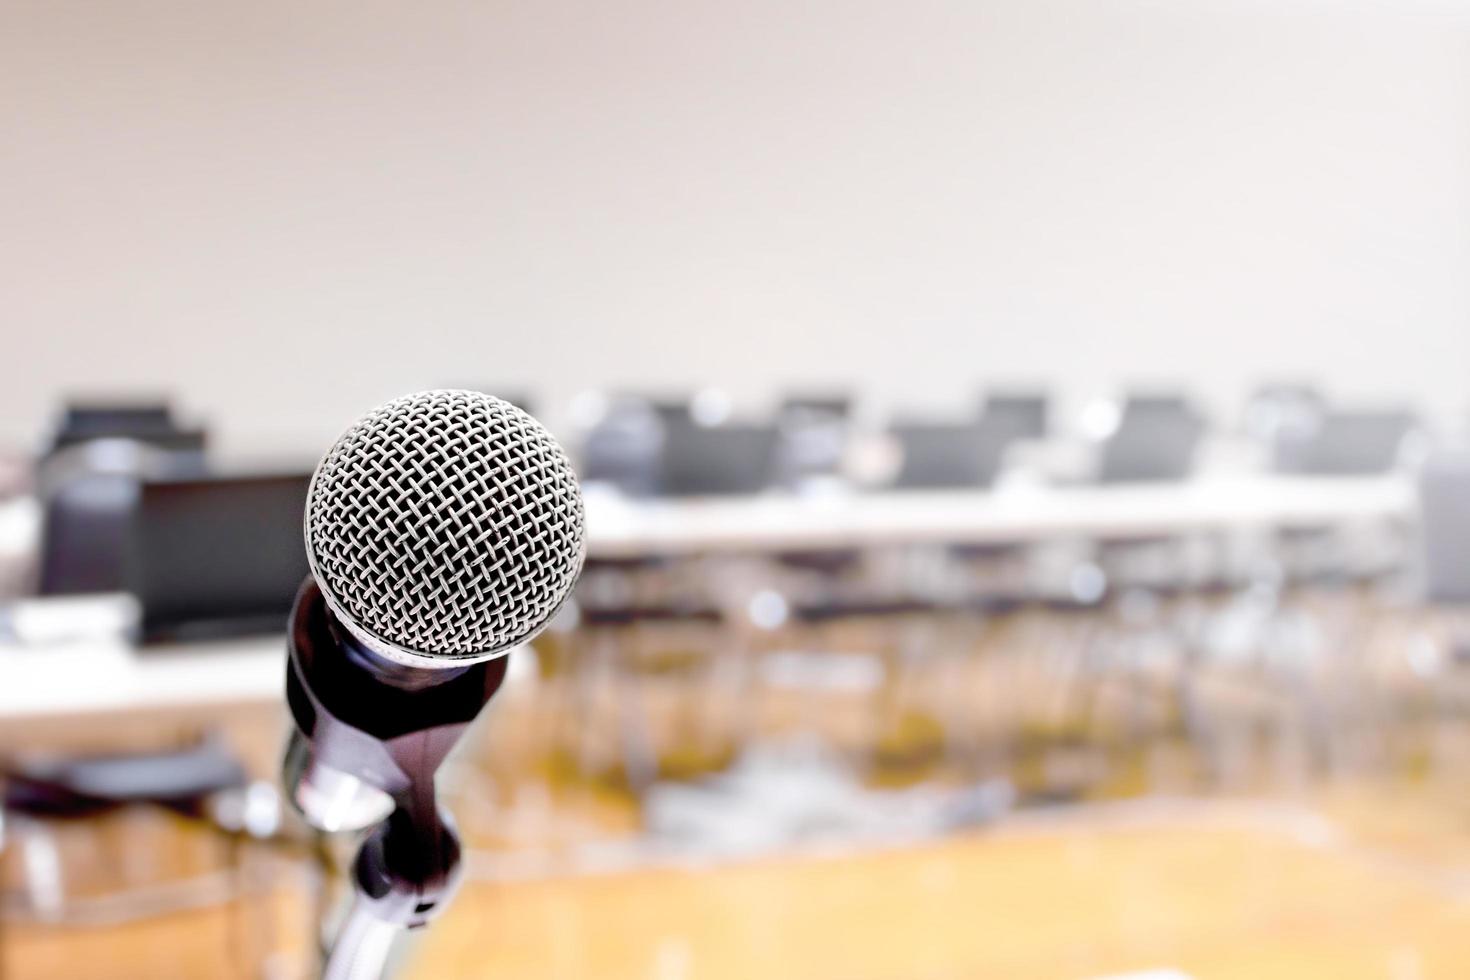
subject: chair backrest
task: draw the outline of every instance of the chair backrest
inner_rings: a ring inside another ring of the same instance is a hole
[[[123,439],[167,450],[204,452],[207,435],[203,428],[180,426],[173,416],[170,406],[164,401],[126,401],[112,402],[99,401],[95,402],[73,402],[66,406],[48,447],[47,455],[88,442],[107,439]]]
[[[851,431],[852,399],[842,395],[826,396],[791,396],[784,399],[778,411],[777,422],[779,433],[775,479],[781,486],[796,486],[814,478],[836,477],[840,474]]]
[[[1453,450],[1439,450],[1430,454],[1419,471],[1418,490],[1421,512],[1420,543],[1421,572],[1425,596],[1433,601],[1470,602],[1470,448]]]
[[[130,523],[138,492],[138,476],[128,473],[81,473],[56,486],[44,497],[37,592],[49,596],[123,591],[126,586],[126,562]]]
[[[82,437],[130,436],[175,428],[171,408],[166,400],[140,400],[130,401],[80,400],[69,402],[64,408],[58,431]]]
[[[664,426],[654,408],[642,399],[620,397],[614,399],[600,419],[585,434],[580,448],[578,472],[581,480],[588,485],[606,484],[631,497],[646,497],[658,493],[661,479],[660,470],[664,439]]]
[[[1185,479],[1192,470],[1195,456],[1204,432],[1204,421],[1187,399],[1179,396],[1131,396],[1124,404],[1117,428],[1102,445],[1097,478],[1104,483],[1170,481]]]
[[[841,393],[822,395],[789,395],[782,399],[778,412],[779,420],[784,421],[792,416],[839,420],[845,422],[851,419],[853,411],[853,400],[851,396]]]

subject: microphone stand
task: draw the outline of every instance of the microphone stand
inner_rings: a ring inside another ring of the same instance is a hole
[[[335,620],[314,580],[308,578],[299,592],[290,619],[287,700],[295,725],[282,770],[288,796],[310,825],[327,833],[368,830],[352,866],[353,899],[349,914],[325,960],[324,975],[329,980],[371,980],[382,975],[394,939],[403,932],[425,926],[455,896],[460,880],[460,843],[448,812],[438,805],[434,775],[459,739],[504,680],[509,658],[504,657],[456,668],[414,668],[397,665],[361,647]]]

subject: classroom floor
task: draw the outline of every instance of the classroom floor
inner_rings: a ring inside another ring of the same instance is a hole
[[[1454,820],[1433,831],[1416,824],[1412,847],[1402,847],[1409,808],[1378,807],[1360,793],[1312,810],[1278,803],[1152,801],[1023,818],[994,831],[875,852],[815,854],[700,868],[675,868],[518,881],[470,880],[452,910],[406,952],[404,976],[629,980],[797,980],[934,980],[987,977],[1075,980],[1130,971],[1171,968],[1201,980],[1304,978],[1407,980],[1464,977],[1470,962],[1470,890],[1463,875],[1464,845],[1447,845],[1442,861],[1435,861],[1434,835],[1449,842]],[[110,928],[55,929],[11,926],[3,936],[5,978],[260,976],[239,966],[241,923],[262,921],[216,908]],[[271,913],[278,949],[267,976],[302,977],[305,903],[279,896]]]

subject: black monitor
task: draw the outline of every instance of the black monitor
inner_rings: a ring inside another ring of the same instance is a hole
[[[1006,434],[974,422],[954,423],[902,421],[890,426],[890,433],[898,443],[902,456],[900,467],[893,481],[896,489],[954,489],[987,487],[993,483],[1000,471],[1004,453],[1013,439]]]
[[[1131,396],[1125,403],[1117,429],[1102,446],[1098,477],[1103,483],[1167,481],[1183,480],[1191,473],[1198,449],[1205,433],[1204,419],[1185,397],[1166,395]]]
[[[778,434],[774,425],[725,425],[708,427],[686,423],[669,426],[665,431],[661,460],[660,491],[671,496],[733,495],[758,493],[771,486],[774,475]]]
[[[1009,430],[1017,439],[1036,440],[1045,438],[1048,433],[1049,421],[1049,397],[1043,393],[1010,391],[1012,392],[993,392],[987,395],[982,402],[981,417],[982,423]]]
[[[144,641],[181,640],[282,631],[296,590],[308,572],[302,529],[309,473],[150,481],[141,484],[130,530],[126,581],[141,606],[141,631]]]
[[[1389,473],[1397,465],[1405,440],[1419,428],[1419,420],[1413,411],[1405,409],[1377,411],[1329,411],[1322,416],[1314,428],[1291,434],[1276,445],[1275,461],[1278,469],[1285,472],[1309,475],[1362,476]]]

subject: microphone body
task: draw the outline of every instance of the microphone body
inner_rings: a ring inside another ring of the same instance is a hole
[[[504,656],[450,670],[429,670],[394,664],[361,647],[332,616],[314,579],[302,585],[291,614],[286,698],[296,728],[287,751],[284,776],[290,800],[314,828],[327,832],[357,831],[377,825],[360,850],[353,869],[356,888],[373,899],[377,918],[411,928],[427,923],[457,888],[460,845],[448,812],[437,804],[434,778],[441,764],[504,680],[509,660]]]
[[[579,575],[585,551],[582,496],[569,460],[548,432],[521,409],[476,391],[430,391],[394,400],[366,414],[337,440],[313,474],[303,525],[311,574],[299,591],[290,618],[286,697],[294,723],[282,771],[288,798],[311,825],[322,832],[368,831],[351,870],[357,902],[324,969],[328,978],[378,976],[394,930],[422,926],[441,911],[459,884],[460,844],[450,816],[437,802],[434,779],[445,758],[505,679],[509,652],[539,634],[567,599]]]

